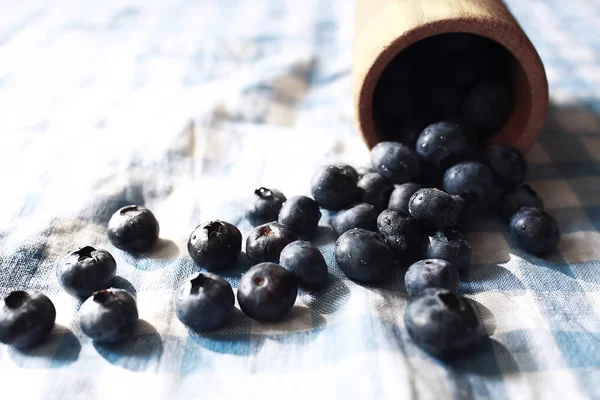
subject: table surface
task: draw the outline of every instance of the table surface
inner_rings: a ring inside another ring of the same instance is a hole
[[[3,191],[0,210],[0,294],[27,288],[45,291],[57,307],[57,326],[46,344],[24,353],[0,346],[1,393],[24,399],[115,398],[128,395],[149,399],[314,397],[319,398],[600,398],[600,168],[597,162],[600,158],[600,1],[548,0],[509,0],[509,4],[541,54],[550,80],[552,104],[541,139],[527,155],[531,167],[528,183],[541,194],[550,213],[556,217],[564,235],[557,252],[542,259],[522,252],[507,239],[505,223],[491,216],[472,224],[473,261],[461,284],[461,291],[473,301],[491,339],[480,352],[453,363],[440,363],[421,352],[407,336],[402,317],[407,298],[399,272],[392,283],[379,288],[361,286],[346,279],[333,262],[331,232],[323,226],[317,240],[331,268],[331,285],[320,295],[301,294],[290,316],[278,324],[257,324],[237,312],[230,326],[209,335],[192,334],[174,317],[172,299],[175,288],[196,269],[186,253],[187,236],[198,223],[217,217],[238,224],[245,235],[251,229],[242,218],[242,207],[249,193],[258,186],[278,187],[289,196],[308,193],[308,181],[317,166],[331,161],[365,164],[369,158],[352,121],[350,68],[354,9],[348,0],[156,1],[4,1],[0,2],[0,173]],[[93,344],[78,328],[78,301],[60,290],[55,277],[55,262],[70,248],[89,244],[110,250],[118,262],[118,285],[136,293],[141,321],[133,338],[118,347]],[[134,258],[114,248],[106,239],[106,221],[117,208],[130,203],[145,204],[160,220],[162,240],[149,258]],[[225,274],[234,287],[246,265]]]

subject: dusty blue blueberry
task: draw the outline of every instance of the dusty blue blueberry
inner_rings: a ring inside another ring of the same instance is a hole
[[[423,184],[410,182],[405,184],[396,185],[392,193],[391,194],[387,208],[393,210],[398,211],[406,215],[410,215],[409,210],[409,203],[410,199],[415,192],[420,189],[424,188]]]
[[[505,218],[510,219],[514,213],[523,207],[527,207],[544,208],[542,199],[538,195],[529,185],[522,185],[510,191],[504,193],[500,200],[500,212]]]
[[[352,229],[342,234],[337,240],[335,246],[335,256],[337,264],[340,268],[349,278],[360,282],[369,283],[379,283],[384,282],[390,277],[394,264],[394,256],[392,251],[379,234],[363,229]]]
[[[280,257],[280,265],[295,274],[301,287],[311,290],[318,290],[326,286],[328,279],[328,274],[327,265],[321,252],[308,241],[294,241],[286,246],[282,251]]]
[[[242,312],[251,318],[263,322],[273,322],[281,320],[292,308],[297,297],[298,285],[297,279],[295,274],[287,270],[280,265],[270,262],[265,262],[256,265],[251,268],[241,277],[238,288],[237,295],[238,301]]]
[[[246,254],[249,261],[254,264],[265,262],[278,262],[281,252],[285,246],[298,239],[296,234],[286,226],[276,222],[272,222],[256,227],[248,236],[246,242]]]
[[[454,199],[448,194],[438,189],[432,188],[427,188],[419,190],[413,194],[409,202],[409,211],[411,216],[432,228],[439,229],[455,226],[459,215],[459,209]]]
[[[393,185],[389,180],[379,173],[375,172],[365,174],[358,182],[358,186],[361,190],[361,202],[370,204],[374,206],[379,210],[383,210],[387,207],[391,194],[394,189]]]
[[[232,268],[236,263],[241,252],[242,242],[242,236],[237,227],[227,222],[218,220],[214,220],[202,224],[196,227],[189,237],[187,246],[189,254],[196,264],[201,267],[211,271],[217,271]]]
[[[425,241],[424,256],[429,259],[442,259],[449,262],[459,269],[463,269],[467,267],[471,261],[472,253],[471,245],[466,236],[457,230],[452,229],[448,229],[443,231],[438,231],[431,233]]]
[[[511,217],[510,224],[510,234],[524,250],[536,254],[546,254],[555,250],[560,240],[561,233],[556,220],[550,215],[541,209],[532,207],[522,207]]]
[[[370,204],[362,203],[345,210],[339,212],[333,219],[331,224],[333,230],[338,236],[351,229],[356,228],[360,228],[372,231],[377,231],[377,223],[376,223],[379,212],[374,206]]]
[[[311,193],[316,202],[323,208],[333,210],[340,210],[354,203],[360,195],[360,191],[357,185],[358,179],[358,174],[352,167],[344,165],[328,165],[319,168],[312,178],[311,183]]]
[[[108,251],[95,248],[91,246],[85,246],[69,253],[58,262],[57,267],[57,278],[62,287],[70,294],[74,296],[85,297],[89,297],[92,293],[109,287],[116,274],[116,261]]]
[[[31,348],[39,344],[46,339],[54,326],[56,317],[56,311],[52,302],[48,297],[41,293],[36,291],[29,290],[27,291],[13,291],[5,298],[0,305],[0,342],[13,347],[21,349]]]
[[[427,126],[420,135],[416,147],[416,151],[427,167],[439,172],[440,173],[452,165],[462,160],[465,155],[467,148],[467,143],[465,135],[460,126],[455,123],[449,122],[439,122],[434,124]]]
[[[458,270],[452,264],[445,260],[439,259],[424,259],[416,262],[410,266],[405,275],[405,286],[407,291],[410,296],[414,297],[426,289],[431,288],[441,288],[446,289],[454,293],[458,293],[459,281],[459,277]]]
[[[109,239],[114,246],[122,250],[133,253],[142,253],[150,251],[157,242],[159,235],[159,224],[153,213],[145,207],[137,205],[131,205],[122,208],[115,212],[108,223],[108,235]]]
[[[404,318],[406,328],[413,342],[426,352],[436,357],[446,358],[464,355],[482,342],[485,337],[485,331],[479,318],[468,300],[446,289],[432,288],[423,291],[409,302],[406,308]]]
[[[512,146],[494,145],[487,152],[487,162],[494,176],[496,183],[505,189],[509,189],[522,184],[527,174],[528,168],[527,162],[520,151]]]
[[[79,310],[80,326],[84,334],[98,342],[115,342],[123,340],[130,336],[136,328],[138,319],[138,312],[135,298],[125,290],[112,288],[104,290],[95,293],[84,302]]]
[[[378,232],[382,235],[385,241],[392,250],[398,260],[411,262],[417,259],[421,256],[423,243],[425,236],[424,227],[420,222],[409,216],[403,215],[401,212],[387,209],[380,213],[377,219]]]
[[[460,195],[469,204],[475,204],[484,199],[488,194],[494,185],[493,176],[490,170],[485,164],[474,161],[468,161],[457,164],[445,171],[443,179],[443,187],[444,191],[451,195]]]
[[[246,213],[246,217],[252,226],[256,226],[277,220],[278,216],[283,204],[286,200],[286,196],[278,190],[261,187],[255,191],[247,206]]]
[[[322,215],[318,204],[312,198],[305,196],[296,196],[287,200],[283,205],[279,213],[278,222],[288,227],[300,237],[305,238],[312,238],[316,232],[321,215]]]
[[[204,272],[195,274],[189,277],[178,290],[175,300],[175,309],[177,317],[183,324],[198,332],[217,329],[223,326],[232,316],[234,309],[235,297],[231,286],[228,282],[216,275]]]
[[[398,142],[389,142],[384,141],[377,144],[371,150],[371,162],[374,169],[394,183],[400,184],[413,181],[420,176],[420,160],[416,153],[408,146]]]

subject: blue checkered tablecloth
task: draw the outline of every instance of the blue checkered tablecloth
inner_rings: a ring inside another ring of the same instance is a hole
[[[289,196],[309,193],[308,182],[317,165],[335,161],[364,165],[369,157],[352,121],[350,82],[354,6],[348,0],[58,1],[4,1],[0,2],[0,295],[25,287],[44,291],[57,306],[57,326],[47,344],[23,353],[0,345],[0,397],[24,399],[207,399],[212,398],[443,399],[447,398],[600,399],[600,47],[600,0],[509,0],[509,4],[541,54],[550,80],[552,104],[542,137],[527,155],[532,167],[528,183],[541,194],[550,213],[557,217],[563,236],[557,252],[543,259],[524,253],[510,243],[503,222],[491,216],[472,225],[473,261],[460,288],[473,301],[491,338],[480,352],[451,363],[438,362],[417,349],[404,330],[403,311],[408,300],[400,273],[384,288],[364,287],[346,279],[333,261],[333,241],[324,215],[318,241],[330,267],[332,285],[320,295],[301,294],[290,316],[277,325],[253,322],[238,312],[230,326],[209,335],[192,334],[173,316],[173,291],[195,268],[184,245],[191,230],[201,222],[217,217],[237,224],[245,235],[251,229],[242,218],[242,205],[252,190],[261,185],[277,187]],[[55,262],[67,249],[88,244],[108,249],[118,261],[117,285],[136,293],[141,320],[134,338],[122,345],[104,346],[92,343],[78,328],[78,302],[59,288],[55,275]],[[162,240],[149,258],[135,258],[115,249],[106,238],[107,219],[118,208],[130,203],[145,204],[159,217]],[[235,288],[245,264],[225,275]]]

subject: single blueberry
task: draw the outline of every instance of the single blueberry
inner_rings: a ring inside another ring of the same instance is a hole
[[[242,312],[252,319],[263,322],[273,322],[281,320],[292,308],[297,297],[298,285],[296,276],[291,272],[279,265],[271,262],[266,262],[255,265],[251,268],[241,277],[238,288],[237,295],[238,301]]]
[[[420,163],[419,158],[415,152],[408,146],[398,142],[384,142],[377,143],[371,150],[371,160],[373,168],[394,183],[400,184],[412,181],[419,177],[420,173]]]
[[[278,218],[278,222],[287,226],[300,237],[305,238],[312,238],[316,232],[321,215],[322,215],[319,206],[315,200],[306,196],[296,196],[287,200],[283,205]]]
[[[235,297],[231,285],[225,280],[220,277],[210,273],[198,273],[189,277],[178,290],[175,300],[175,309],[178,319],[185,325],[198,332],[213,330],[222,327],[231,317],[234,311]]]
[[[60,284],[70,295],[88,298],[94,292],[104,289],[109,288],[113,279],[116,275],[116,262],[112,255],[106,250],[98,249],[91,246],[85,246],[69,253],[60,260],[57,265],[57,277]]]
[[[278,262],[282,250],[286,246],[297,239],[297,235],[286,226],[276,222],[272,222],[256,227],[248,236],[246,242],[246,252],[248,260],[254,264],[265,262]]]
[[[360,282],[369,283],[377,283],[386,281],[390,277],[394,264],[394,256],[391,249],[377,233],[362,229],[352,229],[342,234],[337,240],[335,246],[335,257],[337,264],[340,268],[349,278]]]
[[[211,271],[217,271],[232,268],[236,263],[241,251],[242,243],[242,236],[237,227],[227,222],[218,220],[207,222],[196,227],[189,237],[187,245],[188,251],[191,257],[197,265]]]
[[[423,184],[417,183],[405,183],[400,185],[396,185],[392,193],[391,194],[387,208],[393,210],[398,211],[406,215],[410,215],[409,210],[409,203],[410,199],[414,193],[420,189],[424,188]]]
[[[412,217],[435,229],[440,229],[455,226],[458,218],[459,210],[458,206],[453,198],[448,194],[438,189],[432,188],[426,188],[419,190],[413,194],[409,202],[409,211]]]
[[[408,293],[413,298],[426,289],[431,288],[441,288],[446,289],[454,293],[458,293],[459,283],[459,277],[458,270],[452,264],[445,260],[439,259],[424,259],[416,262],[410,266],[405,275],[405,286]]]
[[[321,252],[309,242],[305,241],[294,241],[286,246],[282,251],[280,257],[280,265],[293,273],[297,276],[299,284],[304,287],[311,290],[318,290],[326,286],[328,279],[328,274],[327,265]]]
[[[413,261],[419,258],[422,252],[422,248],[425,234],[422,224],[410,216],[404,216],[401,212],[387,209],[380,213],[377,219],[378,232],[382,235],[385,241],[395,254],[398,259],[404,261]]]
[[[375,207],[371,204],[361,203],[350,208],[339,212],[333,219],[331,225],[334,232],[338,236],[351,229],[358,228],[374,231],[377,231],[377,217],[379,213]]]
[[[458,231],[453,229],[434,232],[426,239],[424,252],[425,258],[432,259],[442,259],[449,262],[459,269],[463,269],[467,267],[471,261],[472,253],[471,245],[465,235]]]
[[[381,174],[376,172],[365,174],[358,182],[358,186],[361,190],[361,201],[375,206],[378,210],[382,210],[386,208],[388,204],[390,196],[394,188],[393,184]]]
[[[506,123],[513,109],[513,101],[510,92],[506,83],[502,82],[484,82],[474,87],[468,95],[463,105],[463,113],[468,120],[485,134],[490,135],[500,130]]]
[[[328,165],[318,169],[311,181],[311,189],[312,195],[316,202],[323,208],[333,210],[339,210],[354,203],[360,195],[360,191],[357,185],[358,179],[358,175],[352,167],[341,165]]]
[[[159,236],[159,224],[153,213],[144,207],[136,205],[131,205],[122,208],[115,212],[108,223],[108,235],[109,239],[114,246],[122,250],[133,253],[143,253],[151,250],[157,241]]]
[[[546,254],[555,250],[560,240],[561,233],[556,220],[550,215],[541,209],[532,207],[522,207],[511,217],[510,224],[510,234],[524,250],[536,254]]]
[[[287,199],[283,193],[275,189],[270,189],[262,187],[255,191],[253,196],[249,202],[245,216],[252,226],[260,225],[277,220],[278,216],[283,204]]]
[[[33,347],[45,340],[53,328],[55,323],[56,315],[56,310],[51,300],[46,296],[40,292],[28,290],[29,291],[13,291],[4,299],[0,305],[0,342],[19,349],[24,349]]]
[[[494,176],[496,183],[504,188],[509,189],[521,184],[524,180],[526,176],[528,168],[527,162],[519,150],[511,146],[493,145],[487,152],[487,158],[488,164]]]
[[[500,212],[506,219],[510,219],[514,213],[516,213],[521,207],[533,207],[542,209],[544,208],[542,199],[538,195],[529,185],[521,185],[510,191],[504,193],[500,200]]]
[[[447,289],[431,288],[423,291],[409,302],[406,308],[404,318],[406,328],[412,340],[422,349],[433,356],[443,358],[464,354],[482,342],[485,337],[485,331],[481,322],[471,304],[464,297],[459,296]]]
[[[448,194],[455,195],[459,195],[464,198],[467,204],[475,204],[484,199],[488,194],[494,185],[493,176],[489,168],[482,163],[473,161],[468,161],[457,164],[445,171],[443,179],[443,188]]]
[[[427,166],[440,173],[444,170],[457,162],[462,160],[465,155],[467,147],[467,143],[464,132],[459,125],[451,122],[438,122],[425,128],[419,137],[416,146],[416,151]]]
[[[116,342],[124,339],[128,337],[132,334],[136,327],[138,319],[138,312],[135,298],[125,290],[112,288],[96,292],[83,303],[79,311],[80,322],[80,326],[84,334],[98,342]]]

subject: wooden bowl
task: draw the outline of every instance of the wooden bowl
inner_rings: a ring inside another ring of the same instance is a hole
[[[520,26],[501,0],[358,0],[356,12],[355,29],[353,78],[356,119],[361,134],[369,149],[382,140],[375,127],[373,115],[373,94],[380,76],[390,61],[407,47],[425,38],[446,33],[471,33],[494,40],[506,48],[513,55],[514,97],[513,111],[505,126],[489,140],[493,143],[510,144],[524,151],[531,147],[540,133],[548,106],[548,85],[543,65],[538,54]]]

